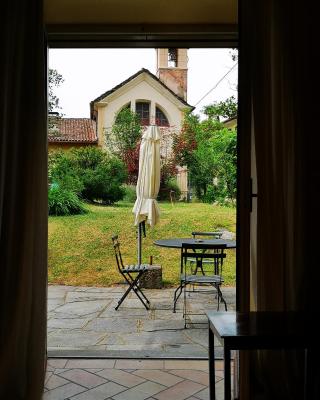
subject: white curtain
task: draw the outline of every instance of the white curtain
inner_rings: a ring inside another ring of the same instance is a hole
[[[46,298],[47,276],[47,171],[46,148],[47,144],[46,131],[46,56],[42,9],[42,0],[11,0],[3,3],[1,7],[1,21],[0,28],[2,45],[0,63],[0,124],[1,128],[0,143],[0,260],[1,275],[0,286],[0,399],[38,400],[42,397],[45,368],[46,346]]]

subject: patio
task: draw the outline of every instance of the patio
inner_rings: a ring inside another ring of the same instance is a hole
[[[195,293],[190,296],[188,302],[193,312],[203,314],[191,317],[193,322],[203,322],[201,325],[192,324],[189,328],[184,329],[184,321],[182,315],[182,299],[178,301],[177,313],[172,313],[173,292],[175,288],[165,289],[150,289],[144,291],[151,302],[151,307],[149,311],[145,310],[134,294],[130,294],[117,312],[114,308],[125,289],[124,285],[105,288],[90,287],[57,286],[49,285],[48,290],[48,355],[68,358],[73,356],[80,357],[131,358],[177,358],[206,359],[208,355],[208,328],[204,309],[216,309],[216,301],[212,295]],[[228,306],[228,310],[235,310],[235,287],[221,287]],[[222,353],[218,343],[216,353],[219,357]]]

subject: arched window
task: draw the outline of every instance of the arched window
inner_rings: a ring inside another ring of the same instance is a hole
[[[160,108],[156,107],[156,121],[155,121],[157,126],[169,126],[169,123],[167,118],[163,112]]]
[[[141,125],[149,125],[150,123],[150,103],[146,102],[136,102],[136,108],[135,110],[136,112],[139,116]]]

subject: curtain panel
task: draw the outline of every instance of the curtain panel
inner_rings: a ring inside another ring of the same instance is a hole
[[[256,251],[255,262],[251,264],[251,297],[251,310],[266,311],[309,311],[315,306],[318,281],[314,281],[316,270],[311,253],[316,241],[312,234],[310,219],[313,215],[310,206],[310,191],[319,180],[319,167],[316,159],[318,139],[311,144],[314,129],[306,119],[313,106],[307,102],[316,97],[311,93],[312,81],[311,63],[312,55],[310,28],[311,2],[268,0],[240,0],[240,50],[246,70],[240,68],[240,80],[243,90],[240,94],[240,100],[250,111],[245,118],[243,128],[253,137],[256,177],[258,195],[256,221],[256,235],[253,239]],[[245,372],[250,376],[250,399],[303,399],[303,389],[304,363],[303,354],[298,351],[257,351],[252,355],[249,368]],[[316,377],[319,367],[315,367],[311,373]],[[316,387],[313,393],[316,399]]]
[[[1,5],[1,20],[0,29],[2,46],[0,64],[0,124],[1,128],[0,145],[0,240],[1,244],[0,261],[1,273],[0,290],[0,399],[13,399],[36,400],[42,398],[45,371],[46,343],[47,239],[47,189],[46,86],[46,53],[41,0],[10,0]]]

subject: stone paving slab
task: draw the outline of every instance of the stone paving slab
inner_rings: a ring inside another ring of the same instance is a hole
[[[139,358],[143,357],[156,358],[206,358],[208,354],[208,327],[205,309],[216,309],[217,303],[213,294],[193,293],[187,297],[188,309],[197,315],[190,315],[188,328],[184,330],[184,321],[182,312],[183,302],[181,297],[177,304],[177,313],[172,313],[173,297],[174,289],[149,289],[144,291],[151,303],[151,310],[146,310],[134,293],[130,294],[117,312],[114,308],[126,288],[125,284],[107,288],[61,286],[49,285],[48,292],[48,355],[61,355],[67,357],[75,352],[80,352],[82,356],[95,354],[102,357]],[[229,310],[235,309],[235,287],[223,287],[222,291],[228,305]],[[216,342],[216,357],[222,356],[221,346]],[[75,390],[72,385],[70,390]]]

